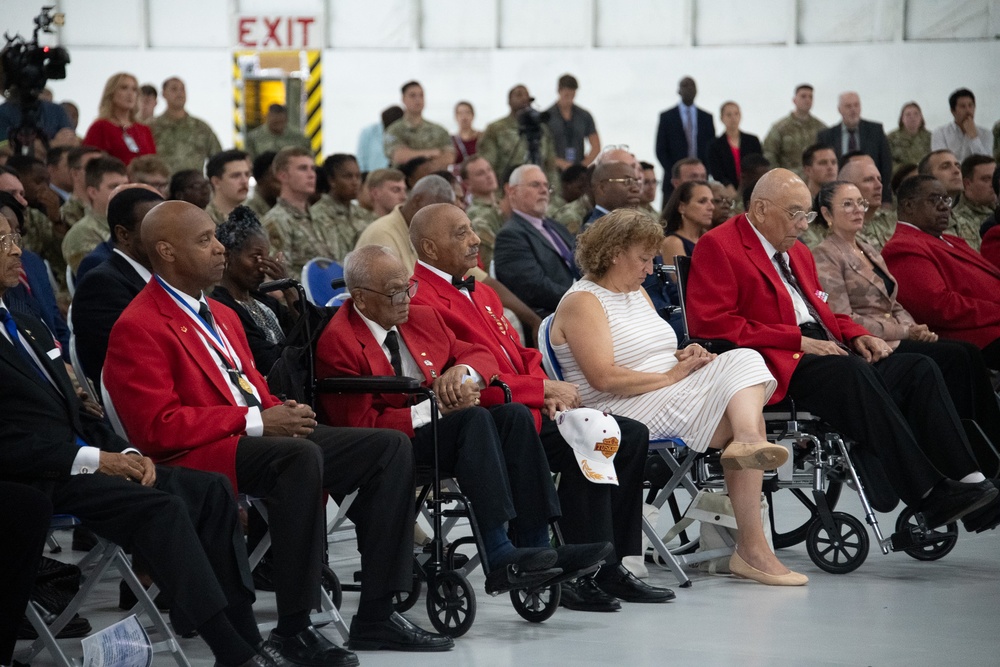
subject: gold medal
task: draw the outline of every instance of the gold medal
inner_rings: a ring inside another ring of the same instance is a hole
[[[250,382],[246,378],[243,374],[237,374],[237,380],[239,385],[242,390],[248,394],[253,394],[253,388]]]

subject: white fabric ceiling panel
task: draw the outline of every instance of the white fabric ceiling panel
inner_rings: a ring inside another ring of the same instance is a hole
[[[682,0],[634,0],[624,3],[619,0],[597,0],[596,21],[597,41],[596,46],[603,47],[673,46],[687,44],[691,25],[690,3]]]
[[[142,4],[133,0],[62,0],[59,4],[66,17],[66,25],[60,29],[63,44],[68,47],[79,46],[112,46],[137,47],[144,43],[142,16]],[[37,9],[33,3],[26,3]],[[124,70],[127,63],[122,62]]]
[[[906,39],[914,40],[988,38],[994,36],[996,31],[995,21],[991,31],[991,0],[950,0],[943,2],[936,0],[907,0],[905,33]],[[1000,10],[994,8],[993,12],[1000,17]]]
[[[497,0],[430,0],[421,2],[420,45],[425,48],[495,48],[497,40]]]
[[[328,45],[333,48],[376,48],[380,49],[411,48],[416,46],[413,31],[412,11],[416,11],[415,3],[409,0],[330,0],[328,20]]]
[[[790,0],[756,0],[750,3],[743,0],[692,0],[694,4],[695,45],[737,46],[743,44],[785,44],[789,38],[792,16]]]
[[[500,46],[517,48],[582,47],[591,46],[593,41],[592,0],[562,0],[558,2],[540,2],[536,0],[501,0]]]
[[[230,47],[234,41],[233,34],[233,17],[230,16],[226,3],[215,0],[148,0],[149,15],[150,47]]]
[[[799,43],[892,42],[901,29],[903,18],[903,0],[840,0],[834,3],[818,0],[801,0],[799,4]]]

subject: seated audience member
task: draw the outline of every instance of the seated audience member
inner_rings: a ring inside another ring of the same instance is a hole
[[[812,144],[803,151],[802,160],[803,179],[810,191],[811,195],[815,196],[822,185],[837,179],[838,160],[835,151],[831,147],[820,144]]]
[[[944,338],[968,341],[979,347],[988,366],[1000,370],[1000,270],[974,251],[960,238],[944,233],[949,224],[951,202],[942,184],[932,176],[918,175],[904,182],[900,188],[899,214],[900,220],[896,233],[883,250],[883,256],[889,269],[899,282],[899,301],[914,317]]]
[[[998,204],[998,209],[991,213],[983,222],[980,228],[980,233],[982,236],[982,244],[980,250],[982,256],[1000,269],[1000,230],[997,221],[998,216],[997,210],[1000,210],[1000,204]],[[992,188],[995,196],[1000,203],[1000,169],[995,169],[992,180]]]
[[[572,235],[563,225],[544,217],[549,199],[549,181],[539,167],[528,164],[517,168],[511,173],[509,195],[513,214],[497,235],[494,253],[494,265],[497,279],[506,286],[520,299],[542,316],[552,312],[567,289],[580,276],[573,257],[574,240]]]
[[[247,201],[247,206],[253,210],[261,220],[276,204],[281,188],[280,183],[272,167],[276,153],[272,151],[267,151],[255,157],[252,162],[252,172],[255,184],[253,193]]]
[[[720,110],[720,118],[725,128],[724,133],[712,141],[708,146],[707,167],[713,179],[725,184],[735,186],[741,181],[741,156],[752,154],[763,154],[759,137],[741,131],[739,127],[741,120],[741,113],[739,105],[731,100],[723,103]]]
[[[581,165],[574,165],[567,169],[567,173],[580,167],[578,172],[579,194],[575,194],[571,186],[569,194],[564,189],[563,198],[567,203],[560,206],[553,212],[552,199],[547,212],[551,218],[565,226],[574,235],[579,232],[583,222],[588,216],[593,207],[593,198],[591,188],[591,179],[596,165],[593,163],[584,169]],[[505,197],[499,205],[509,208],[509,200]],[[510,212],[506,211],[505,217],[509,217]],[[505,184],[505,194],[509,178],[508,174],[508,180]]]
[[[858,235],[879,252],[896,231],[897,215],[894,207],[885,205],[882,191],[885,187],[879,170],[870,156],[862,154],[851,156],[845,156],[846,160],[840,170],[837,178],[854,184],[860,192],[862,198],[868,202],[868,209],[864,213],[864,223]]]
[[[512,388],[513,400],[530,408],[552,471],[562,473],[558,491],[563,514],[559,525],[567,543],[612,542],[615,551],[594,578],[585,578],[563,585],[563,605],[577,610],[608,611],[620,608],[616,598],[632,602],[663,602],[675,597],[671,590],[652,587],[634,577],[621,563],[622,557],[641,553],[641,491],[644,465],[648,450],[648,431],[643,424],[623,417],[614,416],[621,430],[621,442],[614,463],[619,482],[617,488],[587,481],[554,420],[556,412],[580,406],[580,397],[575,384],[549,379],[541,368],[541,354],[523,346],[519,336],[503,314],[503,305],[495,292],[487,285],[463,277],[476,265],[478,240],[467,217],[458,208],[434,204],[416,215],[409,230],[419,258],[414,274],[421,287],[411,302],[434,308],[459,341],[481,344],[491,350],[500,371],[498,378]],[[496,387],[481,391],[483,405],[501,404],[505,398]]]
[[[708,182],[708,173],[704,164],[697,158],[683,158],[675,163],[671,172],[671,188],[676,188],[682,183],[692,181],[697,181]]]
[[[620,208],[637,208],[640,203],[642,192],[642,181],[635,176],[634,166],[626,162],[608,161],[604,161],[596,165],[592,177],[592,189],[595,205],[583,226],[583,230],[604,215]]]
[[[166,200],[170,195],[171,170],[159,155],[145,155],[137,158],[128,164],[127,171],[130,182],[148,185],[157,190]]]
[[[40,256],[28,250],[22,250],[18,283],[6,291],[4,298],[11,312],[30,315],[42,321],[68,356],[69,344],[69,330],[62,314],[59,309],[49,278],[49,272]],[[24,220],[24,207],[9,193],[0,191],[0,216],[6,220],[13,233],[20,234]]]
[[[40,208],[49,209],[48,205],[40,204],[38,190],[48,187],[42,178],[42,170],[36,168],[36,160],[28,156],[12,156],[8,165],[0,166],[0,191],[10,193],[24,208],[23,213],[24,223],[21,227],[22,241],[24,248],[32,251],[48,261],[60,280],[65,274],[66,264],[62,256],[60,245],[61,241],[58,217],[55,222]],[[44,195],[51,200],[54,194],[50,191]]]
[[[288,147],[280,150],[274,158],[272,169],[281,188],[275,204],[261,219],[262,225],[268,234],[272,248],[283,256],[290,275],[297,279],[306,263],[314,257],[328,257],[333,254],[333,249],[326,246],[316,235],[309,207],[310,198],[316,189],[316,178],[312,154],[309,150],[298,147]]]
[[[79,282],[73,298],[71,317],[80,362],[86,375],[96,387],[100,387],[100,381],[111,330],[120,315],[151,278],[151,268],[141,236],[141,222],[146,214],[164,199],[147,186],[126,185],[112,196],[108,209],[108,221],[113,233],[113,251],[107,260],[90,271]]]
[[[451,639],[427,633],[392,611],[392,594],[412,587],[413,464],[410,443],[395,430],[335,429],[318,425],[309,406],[275,398],[254,363],[238,318],[229,308],[205,298],[204,290],[221,281],[225,263],[223,246],[215,238],[215,224],[204,210],[187,203],[168,201],[155,207],[143,221],[141,234],[155,275],[119,318],[111,334],[104,374],[105,383],[129,434],[153,456],[176,465],[225,473],[236,491],[261,496],[268,506],[279,622],[268,641],[289,662],[311,665],[351,665],[358,661],[311,626],[308,612],[317,605],[325,535],[321,497],[323,489],[340,497],[361,489],[348,514],[357,527],[362,564],[360,609],[351,624],[350,643],[357,649],[445,650],[453,646]]]
[[[64,260],[75,274],[83,258],[102,243],[110,240],[110,231],[107,220],[108,203],[112,193],[116,188],[128,182],[125,164],[113,157],[100,157],[89,160],[85,171],[86,175],[87,195],[91,204],[90,212],[70,228],[63,239],[61,248]]]
[[[961,162],[971,155],[981,155],[988,156],[992,154],[992,138],[989,129],[975,124],[976,101],[973,92],[966,88],[960,88],[952,93],[948,99],[953,121],[934,130],[931,139],[931,150],[948,149]]]
[[[655,218],[659,218],[659,213],[652,205],[656,197],[657,186],[659,182],[657,178],[654,166],[650,163],[643,161],[639,163],[643,173],[643,178],[639,209],[651,215]]]
[[[748,212],[703,235],[693,256],[688,294],[688,320],[693,336],[725,340],[759,351],[779,385],[769,402],[792,396],[798,407],[814,413],[857,444],[856,452],[878,462],[894,492],[932,527],[944,525],[986,505],[996,497],[997,488],[983,477],[970,451],[970,445],[936,366],[925,356],[893,353],[891,346],[845,316],[833,313],[825,302],[810,252],[795,240],[813,215],[807,186],[790,171],[779,169],[767,173],[756,185]]]
[[[221,225],[235,208],[246,201],[249,190],[249,182],[252,175],[252,169],[247,152],[235,149],[231,149],[216,153],[208,158],[205,169],[212,191],[212,199],[205,209],[216,224]]]
[[[326,180],[329,186],[329,192],[322,195],[318,201],[309,208],[314,232],[323,239],[324,245],[332,251],[330,258],[340,262],[354,247],[360,234],[375,218],[372,214],[355,203],[361,187],[361,176],[356,157],[346,154],[333,154],[325,160],[321,172],[321,178]]]
[[[368,190],[373,216],[377,219],[389,214],[396,206],[402,204],[407,198],[407,189],[405,181],[405,175],[397,169],[386,168],[376,170],[369,173],[365,180],[365,186]]]
[[[137,119],[137,110],[138,83],[133,75],[125,73],[116,73],[107,80],[100,100],[98,117],[87,130],[82,144],[95,147],[128,165],[135,157],[156,153],[155,142],[150,128]]]
[[[992,214],[997,204],[997,197],[992,188],[993,175],[996,168],[996,162],[992,156],[982,155],[971,155],[962,162],[961,168],[963,184],[963,194],[958,203],[952,208],[950,224],[945,231],[966,241],[972,249],[979,251],[982,241],[980,228],[985,219]]]
[[[727,186],[717,182],[709,182],[713,195],[712,201],[713,205],[712,226],[713,228],[723,223],[731,217],[736,202],[735,197],[737,193],[736,189],[732,186]]]
[[[410,305],[409,299],[419,286],[392,251],[383,246],[363,246],[345,258],[345,279],[351,295],[324,331],[317,345],[317,372],[319,376],[405,376],[415,378],[435,391],[441,416],[437,432],[442,473],[455,476],[474,509],[488,558],[486,589],[490,593],[510,591],[525,579],[541,582],[557,573],[547,568],[572,572],[594,564],[611,551],[611,544],[567,545],[550,550],[549,523],[560,515],[559,503],[531,412],[518,402],[479,408],[481,390],[499,370],[491,352],[481,345],[458,341],[431,307]],[[435,446],[427,401],[410,407],[406,396],[395,394],[343,396],[325,395],[320,400],[326,417],[341,426],[393,428],[406,434],[412,442],[416,466],[435,466]],[[507,536],[508,521],[520,548],[514,548]],[[522,577],[507,570],[512,563],[524,572]]]
[[[621,210],[603,218],[578,238],[577,257],[585,273],[563,298],[552,321],[551,342],[567,381],[579,385],[582,405],[643,421],[653,438],[681,437],[693,451],[703,452],[709,448],[722,449],[721,459],[739,530],[739,542],[729,564],[735,575],[770,585],[804,585],[808,578],[785,568],[772,552],[762,531],[760,505],[763,470],[776,468],[786,461],[789,453],[783,446],[768,443],[760,413],[777,384],[758,353],[749,349],[737,349],[721,355],[711,354],[695,343],[679,351],[673,330],[655,313],[641,286],[661,243],[661,231],[656,222],[634,212]]]
[[[941,340],[924,324],[918,324],[896,299],[898,287],[879,252],[860,237],[868,201],[856,186],[846,181],[836,181],[823,187],[814,202],[814,208],[832,233],[813,251],[820,282],[828,295],[828,304],[834,312],[850,316],[853,321],[885,341],[897,352],[923,354],[932,358],[939,367],[959,415],[964,419],[976,420],[990,439],[1000,445],[1000,410],[980,350],[969,342]],[[987,449],[974,451],[981,466],[995,476],[997,471],[996,455]]]
[[[707,182],[689,181],[676,188],[664,209],[662,222],[665,236],[657,249],[658,254],[669,261],[677,255],[691,256],[698,240],[712,225],[714,210],[713,191]]]
[[[918,173],[925,175],[929,175],[940,181],[945,188],[948,196],[957,204],[964,192],[964,183],[962,178],[961,163],[951,151],[946,149],[932,151],[918,163]]]
[[[208,179],[204,177],[200,171],[194,170],[182,170],[175,173],[171,177],[167,199],[184,201],[203,209],[207,207],[211,200],[211,188]]]
[[[733,213],[739,213],[748,209],[752,192],[758,181],[773,167],[763,155],[747,155],[742,160],[742,177],[739,189],[739,195],[733,208]]]
[[[492,166],[486,159],[473,154],[463,162],[460,168],[460,174],[469,196],[469,204],[466,211],[474,230],[481,240],[480,251],[481,264],[488,269],[492,260],[496,235],[504,224],[504,218],[497,195],[498,187],[497,178]]]
[[[910,101],[902,107],[897,129],[888,133],[887,140],[891,151],[894,171],[904,164],[910,163],[917,164],[923,156],[931,151],[931,133],[926,128],[924,117],[918,103]]]
[[[3,480],[44,486],[53,512],[72,514],[95,533],[126,548],[149,564],[155,582],[172,602],[170,615],[174,631],[181,635],[197,630],[221,666],[272,667],[278,665],[261,639],[251,607],[254,597],[233,492],[224,476],[177,468],[160,468],[116,435],[104,421],[85,410],[77,396],[53,341],[42,324],[29,316],[9,314],[4,300],[5,292],[16,284],[21,251],[6,219],[0,216],[0,319],[5,324],[0,333],[0,436],[0,469]],[[4,587],[4,601],[17,597],[17,588]],[[4,546],[4,559],[12,558],[18,544]],[[3,628],[17,627],[19,619],[3,618]],[[18,524],[24,527],[32,520],[27,513],[18,516]],[[5,503],[10,510],[9,496],[4,491]],[[14,536],[5,530],[5,541]]]
[[[98,148],[87,146],[79,146],[70,149],[67,160],[67,165],[71,175],[73,185],[70,197],[60,208],[60,217],[64,226],[70,227],[87,214],[90,204],[86,189],[85,169],[91,159],[101,156],[102,152]]]
[[[271,295],[260,292],[258,288],[266,280],[278,280],[286,277],[287,272],[281,263],[270,257],[270,243],[257,217],[248,207],[238,206],[216,230],[216,237],[225,248],[226,266],[221,282],[213,289],[212,297],[232,309],[240,318],[257,369],[265,376],[284,351],[286,337],[298,316],[297,292],[293,287],[284,292],[286,303],[295,304],[296,309],[288,308]]]
[[[457,176],[446,169],[433,172],[434,174],[439,176],[449,183],[455,195],[454,205],[464,211],[468,208],[465,199],[465,195],[463,187]]]
[[[50,186],[49,171],[46,165],[46,161],[27,155],[14,155],[7,162],[6,166],[15,171],[24,189],[24,195],[30,207],[40,213],[48,219],[48,226],[57,226],[61,223],[59,211],[61,203],[59,196]]]

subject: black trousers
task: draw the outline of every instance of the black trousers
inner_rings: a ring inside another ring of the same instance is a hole
[[[233,614],[234,625],[240,626],[255,598],[232,488],[223,475],[175,467],[157,466],[157,480],[152,488],[131,481],[101,474],[75,475],[55,486],[51,495],[54,513],[73,514],[95,533],[129,550],[148,566],[150,576],[171,601],[171,617],[176,633],[185,634],[194,630],[221,611]]]
[[[988,367],[994,370],[1000,370],[1000,339],[998,339],[993,341],[981,350],[982,355],[985,362]]]
[[[856,356],[830,356],[804,355],[789,382],[788,394],[803,408],[818,415],[839,432],[868,448],[877,456],[893,489],[907,505],[916,505],[927,491],[944,477],[958,479],[978,469],[959,417],[952,403],[940,372],[932,360],[920,355],[897,353],[873,365]]]
[[[1000,406],[993,388],[982,353],[975,345],[962,341],[940,339],[935,342],[924,342],[903,340],[897,348],[897,353],[916,353],[928,356],[937,364],[957,412],[961,418],[975,421],[995,446],[1000,446]],[[996,477],[1000,469],[1000,462],[995,451],[987,444],[972,438],[970,444],[982,471],[989,477]]]
[[[530,410],[522,404],[510,403],[489,408],[473,407],[446,415],[438,422],[439,462],[443,474],[457,479],[463,493],[472,504],[479,527],[483,530],[494,529],[511,520],[514,533],[545,525],[560,515],[560,507],[545,454],[538,437]],[[417,429],[413,441],[416,465],[433,466],[433,444],[430,425]]]
[[[611,542],[616,552],[606,561],[612,565],[625,556],[641,553],[642,507],[642,486],[649,444],[649,430],[641,422],[618,416],[614,417],[621,430],[621,443],[614,460],[615,469],[619,479],[619,485],[596,484],[585,479],[575,460],[571,447],[560,434],[554,421],[543,415],[540,436],[552,471],[561,473],[558,493],[563,512],[559,524],[566,541],[570,543]],[[611,572],[615,569],[608,567],[601,570]]]
[[[37,568],[45,542],[52,513],[51,501],[43,492],[25,485],[9,482],[0,482],[0,535],[4,535],[4,543],[0,550],[0,664],[10,664],[20,624],[35,581]]]
[[[347,515],[356,526],[362,569],[361,604],[412,588],[413,461],[410,443],[403,433],[384,429],[337,428],[320,425],[309,438],[241,437],[236,452],[236,473],[241,492],[263,498],[269,514],[276,599],[279,617],[303,612],[317,607],[325,538],[322,490],[328,490],[338,501],[355,490],[359,492]]]

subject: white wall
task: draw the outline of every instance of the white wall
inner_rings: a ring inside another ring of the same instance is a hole
[[[605,143],[628,143],[640,158],[652,161],[658,112],[676,103],[676,83],[685,74],[696,78],[700,90],[697,103],[717,116],[720,103],[731,98],[742,104],[745,131],[763,135],[773,121],[788,113],[794,85],[808,81],[816,87],[815,114],[829,123],[837,122],[836,93],[852,88],[861,94],[864,116],[894,128],[901,104],[914,98],[923,107],[929,128],[950,121],[946,95],[963,85],[977,94],[977,123],[990,126],[1000,117],[1000,80],[995,73],[1000,57],[1000,0],[839,0],[835,3],[816,0],[630,0],[338,0],[60,0],[68,21],[59,38],[72,54],[67,80],[50,82],[57,100],[74,100],[81,109],[81,134],[95,117],[101,89],[108,75],[121,70],[135,73],[141,82],[158,83],[175,74],[187,82],[189,111],[212,124],[224,145],[232,144],[231,81],[232,18],[239,12],[314,13],[324,18],[327,47],[324,51],[324,152],[354,151],[358,130],[376,120],[383,107],[399,102],[399,84],[414,78],[423,82],[427,100],[425,115],[453,130],[452,106],[459,99],[469,99],[476,107],[478,128],[507,113],[506,91],[517,82],[526,84],[544,108],[554,101],[557,76],[570,71],[580,80],[578,103],[592,111]],[[0,0],[1,29],[29,34],[36,6],[23,0]]]

